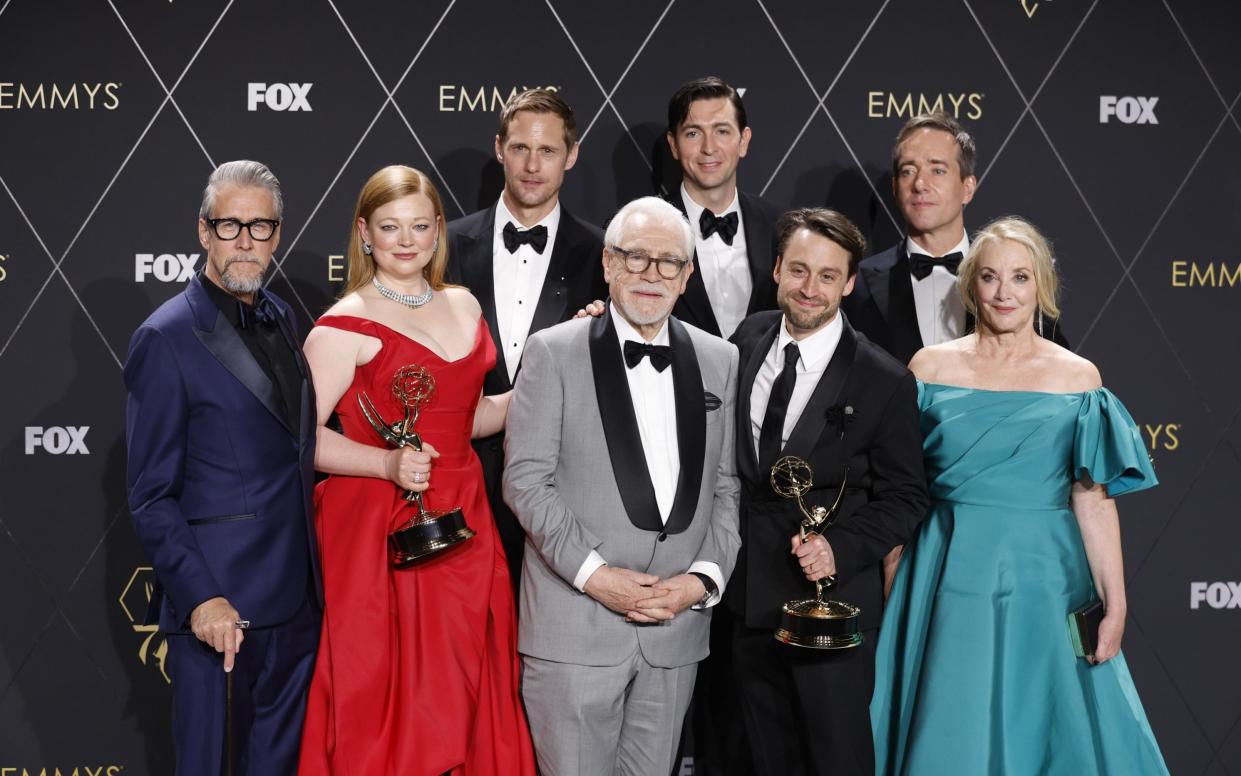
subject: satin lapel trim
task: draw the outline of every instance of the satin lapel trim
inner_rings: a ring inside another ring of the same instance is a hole
[[[899,250],[897,261],[889,272],[887,305],[882,308],[893,335],[893,344],[899,349],[912,355],[924,345],[917,322],[917,311],[913,294],[912,281],[909,271],[908,259],[903,245]]]
[[[618,339],[608,311],[591,322],[589,333],[589,349],[597,403],[615,481],[630,522],[638,529],[659,532],[664,529],[645,459]]]
[[[222,312],[217,311],[217,316],[213,327],[209,330],[194,328],[195,335],[221,364],[272,414],[289,433],[300,438],[299,430],[290,429],[284,413],[280,408],[275,388],[237,333],[224,317]]]
[[[678,301],[690,314],[679,317],[693,319],[701,329],[716,336],[721,335],[718,323],[711,308],[709,298],[706,291],[696,250],[692,257],[694,271],[688,280],[686,289]],[[679,191],[672,199],[672,203],[688,218],[686,208]],[[696,243],[698,231],[696,225],[691,224],[691,230],[694,234]]]
[[[736,447],[740,450],[739,461],[743,476],[750,482],[761,482],[758,472],[758,464],[753,435],[751,418],[752,408],[751,397],[756,377],[777,336],[779,328],[783,321],[783,316],[777,316],[774,322],[758,339],[754,348],[741,368],[737,397],[738,415],[736,419]]]
[[[824,373],[801,414],[781,454],[798,456],[806,461],[825,430],[827,409],[836,403],[846,382],[856,354],[857,339],[850,325],[845,320],[841,339]]]
[[[547,270],[533,316],[530,328],[531,334],[562,321],[567,304],[567,276],[572,268],[570,262],[574,240],[574,223],[562,206],[560,223]],[[581,300],[582,305],[592,300]]]
[[[756,208],[752,207],[747,196],[738,191],[738,196],[746,242],[747,256],[751,274],[751,295],[747,308],[747,314],[752,314],[759,311],[752,308],[763,296],[763,290],[770,284],[775,283],[772,274],[774,266],[774,257],[771,251],[770,239],[763,239],[764,235],[759,233],[759,213]]]
[[[494,227],[497,207],[493,204],[483,222],[481,232],[477,232],[470,236],[474,243],[472,251],[466,256],[460,258],[466,263],[467,269],[464,278],[467,285],[480,304],[496,353],[496,363],[493,369],[504,377],[506,386],[510,387],[505,356],[505,349],[501,343],[495,303],[493,262],[497,258],[493,255],[494,241]]]
[[[288,314],[282,310],[279,317],[279,324],[283,335],[293,352],[297,366],[302,377],[301,394],[301,404],[299,438],[304,441],[311,427],[308,423],[308,417],[313,419],[314,415],[307,416],[307,407],[313,413],[318,413],[315,404],[315,396],[308,366],[301,347],[296,338],[294,325]]]
[[[669,534],[681,533],[689,527],[697,510],[698,497],[704,474],[705,460],[706,414],[704,387],[698,360],[690,335],[676,319],[670,317],[667,322],[673,355],[672,366],[679,459],[681,463],[674,502],[664,529]]]

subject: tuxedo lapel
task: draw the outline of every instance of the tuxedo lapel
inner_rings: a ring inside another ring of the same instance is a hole
[[[706,418],[704,387],[697,357],[689,334],[675,318],[669,318],[667,322],[673,357],[672,363],[678,448],[680,464],[676,495],[664,530],[670,534],[681,533],[689,527],[696,511],[699,492],[702,480],[705,454]]]
[[[539,331],[563,320],[568,299],[568,277],[572,269],[571,262],[575,253],[573,249],[576,244],[576,224],[562,205],[560,220],[547,271],[534,312],[530,329],[531,333]]]
[[[771,230],[762,214],[753,204],[748,195],[738,191],[738,196],[746,242],[747,257],[751,276],[751,294],[747,309],[749,315],[759,311],[760,301],[767,297],[766,288],[775,282],[772,276],[774,264],[771,242]]]
[[[807,460],[825,429],[827,409],[835,404],[846,382],[856,354],[858,340],[847,320],[842,320],[843,328],[841,338],[833,355],[786,442],[782,455],[793,455]]]
[[[497,206],[493,204],[474,232],[466,236],[469,242],[466,254],[458,259],[463,264],[462,279],[479,302],[495,348],[496,362],[493,373],[503,377],[506,390],[512,386],[508,384],[505,350],[501,341],[496,312],[493,263],[497,258],[501,260],[512,256],[493,257],[494,229]]]
[[[773,323],[760,334],[754,346],[750,351],[746,360],[740,367],[737,402],[738,412],[736,420],[736,446],[741,473],[748,482],[760,482],[755,442],[752,432],[751,414],[752,410],[751,397],[756,377],[778,334],[779,328],[783,320],[782,315],[775,315]]]
[[[678,302],[688,314],[676,316],[690,320],[701,329],[716,336],[721,336],[720,329],[710,304],[697,254],[695,249],[692,258],[694,270],[687,282],[685,290]],[[670,200],[685,216],[688,212],[679,192]],[[697,242],[698,230],[697,224],[691,224],[691,229]]]
[[[314,389],[308,365],[297,337],[295,325],[291,315],[282,308],[279,315],[279,325],[286,341],[292,350],[302,381],[300,388],[301,394],[301,405],[299,438],[304,442],[308,434],[313,433],[317,412]]]
[[[240,382],[279,422],[291,434],[300,439],[299,430],[290,428],[275,387],[233,327],[209,297],[201,285],[202,281],[196,276],[190,280],[185,293],[195,314],[194,333],[216,360]]]
[[[889,325],[892,335],[894,353],[909,354],[902,359],[898,354],[898,360],[908,361],[923,345],[920,331],[917,322],[917,312],[913,294],[912,280],[909,270],[909,263],[905,246],[901,245],[897,247],[897,260],[889,272],[886,287],[888,304],[879,306]]]
[[[634,526],[643,530],[660,532],[664,528],[644,455],[618,337],[609,311],[590,322],[589,350],[597,403],[614,477],[629,519]]]

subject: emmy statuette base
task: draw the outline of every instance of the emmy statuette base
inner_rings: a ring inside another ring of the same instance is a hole
[[[825,650],[847,649],[860,645],[864,639],[858,629],[858,616],[860,609],[851,605],[834,601],[825,602],[810,599],[787,603],[782,607],[781,624],[774,634],[774,638],[782,643],[803,648]]]
[[[473,537],[476,533],[469,528],[460,508],[449,511],[429,511],[417,516],[404,526],[389,535],[392,565],[398,569],[451,548]]]

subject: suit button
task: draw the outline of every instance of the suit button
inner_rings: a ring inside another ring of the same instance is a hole
[[[661,532],[657,537],[659,542],[662,542],[666,540],[667,536],[666,532]]]

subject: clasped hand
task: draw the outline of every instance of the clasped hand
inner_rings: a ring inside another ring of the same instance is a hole
[[[605,565],[599,567],[586,582],[584,589],[587,595],[613,611],[625,615],[628,621],[639,623],[654,623],[671,620],[678,614],[704,598],[706,592],[703,582],[691,574],[683,574],[663,579],[655,575]]]
[[[813,582],[836,574],[836,565],[833,551],[829,542],[821,535],[813,533],[808,540],[803,542],[799,533],[791,538],[791,553],[797,556],[800,565],[807,579]]]
[[[385,477],[402,488],[416,492],[423,492],[429,488],[431,461],[441,454],[429,443],[424,442],[422,451],[418,451],[411,446],[396,448],[387,452],[384,461]]]

